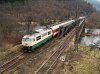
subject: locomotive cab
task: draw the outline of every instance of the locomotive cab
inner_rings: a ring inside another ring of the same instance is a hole
[[[32,44],[33,44],[35,40],[31,38],[23,38],[22,40],[22,44],[25,46],[32,46]]]
[[[31,52],[32,46],[35,42],[35,38],[31,36],[27,35],[23,37],[22,40],[23,49],[24,51],[27,50],[25,51],[30,50]]]

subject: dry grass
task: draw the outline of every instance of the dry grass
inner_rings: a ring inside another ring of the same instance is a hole
[[[1,64],[5,61],[12,58],[14,55],[15,57],[15,54],[19,52],[21,48],[21,45],[18,45],[14,46],[11,44],[6,44],[5,47],[0,48],[0,62]]]
[[[63,66],[63,69],[62,69],[64,72],[64,74],[100,74],[100,68],[99,70],[100,66],[100,61],[99,63],[100,59],[100,53],[99,48],[94,48],[91,52],[91,48],[89,47],[79,46],[79,52],[74,52],[70,51],[68,52],[72,54],[68,54],[67,59]]]

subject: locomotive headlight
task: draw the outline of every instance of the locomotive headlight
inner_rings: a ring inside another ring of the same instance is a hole
[[[25,43],[25,47],[26,46],[29,44]]]
[[[32,46],[32,43],[24,43],[21,45],[28,46]]]
[[[27,43],[22,43],[22,45],[26,46],[30,45]]]

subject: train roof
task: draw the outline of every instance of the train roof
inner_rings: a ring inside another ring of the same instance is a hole
[[[57,25],[55,25],[49,28],[55,29],[59,28],[61,26],[67,26],[76,21],[74,20],[69,20],[71,21],[67,21],[63,23],[61,23]]]
[[[75,22],[75,20],[72,20],[59,24],[59,26],[67,26],[74,22]]]
[[[32,33],[34,34],[29,34],[24,36],[23,38],[33,38],[38,35],[40,35],[40,33]]]
[[[33,37],[38,36],[42,34],[48,32],[46,31],[51,31],[51,29],[37,29],[39,30],[34,30],[36,31],[32,34],[25,35],[23,38],[35,38]]]
[[[52,29],[44,28],[46,29],[40,29],[34,31],[41,33],[44,33],[51,30]]]
[[[59,25],[55,25],[49,28],[55,29],[59,28]]]

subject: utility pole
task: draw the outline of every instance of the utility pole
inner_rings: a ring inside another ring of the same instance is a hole
[[[28,35],[30,32],[30,25],[32,21],[32,17],[30,15],[27,19],[27,31]]]
[[[76,4],[76,28],[75,33],[76,31],[75,42],[75,51],[78,52],[78,42],[79,44],[78,37],[78,29],[79,27],[78,22],[77,18],[78,20],[78,12],[79,8],[78,10],[78,4]]]

